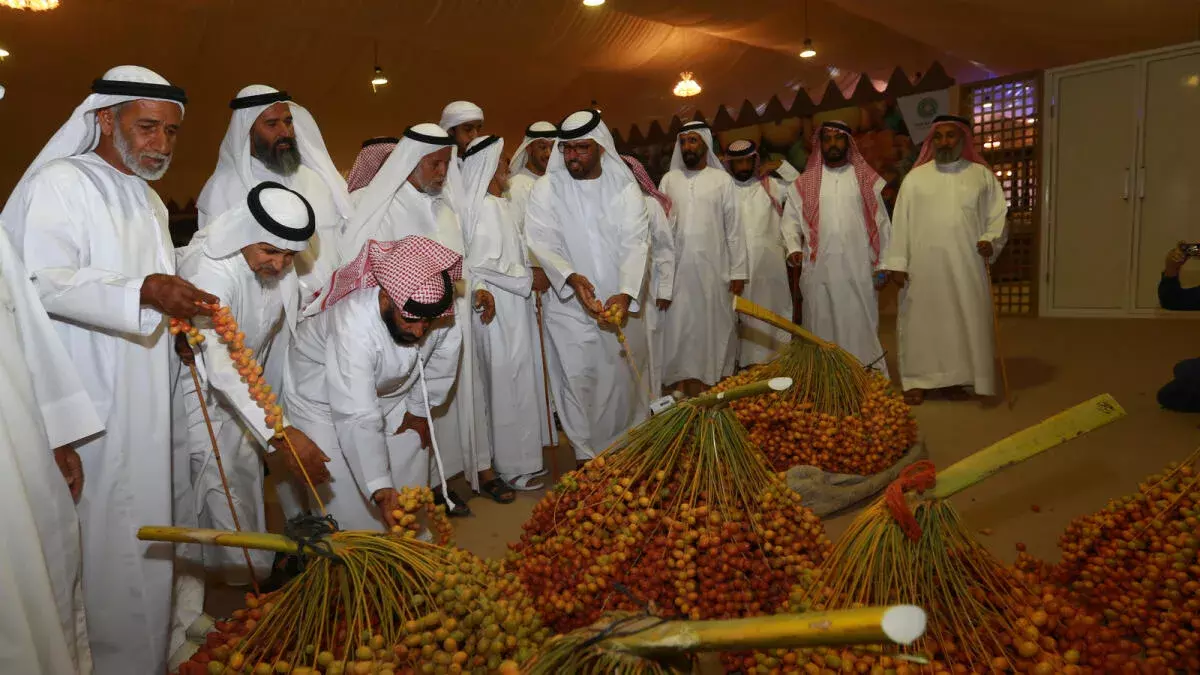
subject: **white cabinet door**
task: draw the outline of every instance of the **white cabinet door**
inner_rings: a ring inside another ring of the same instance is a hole
[[[1135,273],[1136,287],[1135,307],[1144,311],[1158,308],[1157,288],[1166,252],[1179,241],[1200,241],[1200,52],[1152,57],[1146,61],[1145,120],[1143,126],[1142,158],[1136,189],[1140,211]],[[1200,265],[1193,264],[1184,267],[1181,280],[1186,287],[1200,283]]]
[[[1053,74],[1049,83],[1054,111],[1049,163],[1051,187],[1048,195],[1048,313],[1087,313],[1128,310],[1130,297],[1130,275],[1136,183],[1137,122],[1141,77],[1139,61],[1126,61]]]

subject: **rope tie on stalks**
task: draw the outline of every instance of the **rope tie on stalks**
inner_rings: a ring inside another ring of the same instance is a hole
[[[894,519],[911,541],[919,541],[923,532],[904,496],[906,492],[915,491],[919,494],[933,487],[936,483],[936,467],[930,460],[920,460],[904,468],[897,479],[886,488],[884,497],[886,506]]]
[[[615,637],[625,637],[638,634],[667,622],[667,620],[653,614],[648,603],[634,595],[625,585],[618,582],[613,582],[613,587],[632,601],[644,607],[642,613],[630,615],[616,620],[578,646],[578,650],[583,651],[592,646],[607,639]],[[632,630],[620,631],[625,626],[645,621],[647,619],[654,619],[654,621],[640,626]]]
[[[284,526],[283,534],[298,545],[296,555],[302,566],[307,566],[309,555],[316,555],[337,563],[341,563],[342,559],[334,552],[328,537],[339,531],[339,526],[333,516],[327,514],[323,515],[301,514],[287,521]]]

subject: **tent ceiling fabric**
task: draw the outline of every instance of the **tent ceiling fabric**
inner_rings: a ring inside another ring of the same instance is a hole
[[[157,186],[165,197],[183,201],[195,196],[213,167],[229,113],[226,102],[244,85],[261,81],[287,90],[315,114],[338,166],[348,169],[362,138],[400,132],[406,124],[436,119],[446,101],[472,99],[487,111],[487,129],[514,137],[531,120],[559,118],[596,100],[611,124],[620,128],[702,111],[712,116],[722,103],[738,108],[744,100],[765,102],[774,94],[789,105],[797,85],[819,98],[827,82],[827,65],[885,80],[897,65],[913,75],[937,61],[960,82],[1168,45],[1196,38],[1197,13],[1195,2],[1104,0],[910,0],[809,0],[810,33],[819,57],[805,61],[795,57],[806,34],[802,0],[610,0],[600,8],[583,7],[577,0],[429,0],[420,3],[373,0],[64,0],[56,11],[34,13],[0,9],[0,45],[13,53],[0,67],[0,81],[9,91],[0,108],[5,153],[0,165],[0,191],[7,192],[42,144],[87,92],[88,84],[113,64],[148,65],[187,90],[191,101],[172,170]],[[687,100],[672,97],[670,90],[682,70],[693,71],[704,92]],[[380,64],[392,83],[373,95],[369,85],[377,40]]]

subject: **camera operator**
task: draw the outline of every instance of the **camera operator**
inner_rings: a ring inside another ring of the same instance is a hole
[[[1178,277],[1180,270],[1189,258],[1200,255],[1198,245],[1181,242],[1168,253],[1158,289],[1159,302],[1163,309],[1177,311],[1200,311],[1200,286],[1182,288]],[[1200,412],[1200,357],[1178,362],[1174,368],[1174,378],[1158,391],[1157,400],[1163,408],[1180,412]]]

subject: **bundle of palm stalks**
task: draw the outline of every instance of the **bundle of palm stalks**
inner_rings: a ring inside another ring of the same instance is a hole
[[[851,525],[803,594],[802,605],[826,609],[901,602],[923,606],[930,614],[929,635],[916,647],[935,656],[935,670],[995,669],[1042,674],[1066,672],[1068,667],[1050,639],[1027,621],[1038,598],[1006,567],[974,539],[947,498],[977,483],[1006,466],[1020,462],[1076,436],[1123,417],[1125,411],[1106,394],[1071,409],[970,456],[935,475],[932,463],[922,462],[909,466],[883,497],[867,508]]]
[[[618,612],[606,615],[593,625],[550,640],[522,670],[527,675],[556,675],[562,673],[585,675],[635,674],[656,675],[683,675],[694,671],[693,655],[703,652],[857,644],[910,644],[924,633],[926,613],[918,607],[897,606],[711,621],[665,621],[650,616]]]
[[[303,572],[273,594],[248,597],[248,611],[220,624],[201,651],[180,669],[181,674],[223,672],[269,673],[274,672],[342,674],[400,672],[499,673],[505,661],[527,660],[547,635],[529,597],[522,592],[514,575],[500,576],[468,552],[421,541],[417,537],[358,531],[313,531],[292,537],[271,534],[147,527],[139,530],[140,539],[255,548],[308,556]]]
[[[736,402],[732,406],[738,418],[777,471],[784,471],[794,466],[806,465],[837,473],[871,475],[894,465],[917,440],[917,427],[910,410],[884,375],[865,369],[849,352],[742,298],[735,299],[735,310],[791,332],[797,338],[769,363],[754,366],[718,384],[716,392],[768,377],[791,377],[797,385],[785,392]]]
[[[684,401],[639,425],[598,458],[563,478],[557,490],[536,505],[520,542],[512,546],[509,562],[533,595],[547,623],[561,633],[588,625],[610,610],[638,610],[647,602],[657,616],[700,619],[742,617],[774,612],[786,603],[790,587],[828,552],[829,544],[819,520],[771,469],[723,404],[741,397],[779,390],[790,384],[782,380]]]

